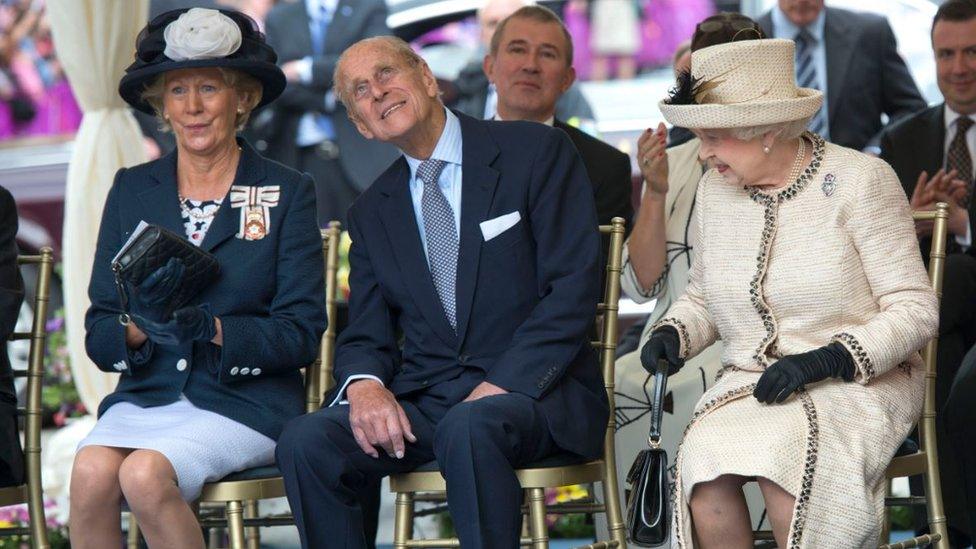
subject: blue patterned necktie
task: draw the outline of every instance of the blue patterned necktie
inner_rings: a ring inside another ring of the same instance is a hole
[[[447,163],[441,160],[429,159],[421,163],[417,170],[417,175],[424,184],[421,203],[429,266],[434,284],[446,316],[456,333],[457,328],[455,292],[458,252],[458,237],[454,213],[447,199],[441,190],[438,182],[440,175]]]
[[[802,88],[821,89],[817,66],[813,55],[818,41],[805,29],[801,29],[795,37],[796,49],[796,75],[797,85]],[[823,136],[826,129],[826,121],[822,105],[812,118],[808,126],[811,131]]]

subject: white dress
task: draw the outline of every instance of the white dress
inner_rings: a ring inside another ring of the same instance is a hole
[[[217,480],[231,473],[249,468],[274,463],[275,441],[245,425],[213,412],[198,408],[182,395],[180,400],[167,405],[143,408],[127,402],[115,403],[101,416],[90,434],[79,444],[78,449],[92,445],[111,447],[154,450],[164,455],[176,471],[178,485],[184,500],[193,501],[198,497],[205,483]],[[220,201],[186,201],[181,209],[188,240],[199,247],[220,205]]]

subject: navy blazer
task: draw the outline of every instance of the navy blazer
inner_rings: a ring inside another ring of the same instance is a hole
[[[125,401],[144,407],[170,404],[185,395],[195,406],[221,414],[276,440],[285,421],[304,412],[304,388],[299,370],[315,360],[325,326],[324,281],[320,234],[315,217],[315,199],[311,178],[260,156],[242,139],[242,153],[233,186],[280,186],[279,205],[270,208],[269,235],[255,242],[238,238],[240,209],[233,208],[227,196],[200,246],[214,255],[220,263],[220,278],[192,301],[190,305],[209,304],[212,313],[222,321],[223,346],[200,342],[178,346],[155,345],[150,341],[136,353],[127,350],[123,326],[117,321],[121,306],[109,263],[141,219],[184,236],[177,191],[175,151],[160,159],[118,172],[104,207],[89,290],[91,305],[86,317],[86,350],[100,370],[122,373],[118,386],[99,406],[99,416],[115,403]]]
[[[554,439],[561,448],[588,457],[600,454],[609,411],[602,377],[588,339],[600,290],[600,246],[592,188],[580,157],[564,132],[538,123],[480,121],[459,113],[462,138],[462,194],[457,286],[457,335],[451,328],[436,293],[424,253],[409,191],[410,170],[404,158],[397,159],[351,207],[348,217],[351,240],[350,323],[339,336],[335,371],[339,388],[355,373],[378,376],[398,398],[455,377],[462,366],[484,369],[487,381],[508,390],[540,400]],[[512,227],[485,242],[479,223],[516,211],[522,219]]]

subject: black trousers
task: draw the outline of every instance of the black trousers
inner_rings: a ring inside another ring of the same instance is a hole
[[[439,384],[419,394],[410,395],[400,400],[418,442],[408,444],[404,458],[397,460],[381,452],[375,459],[362,452],[351,434],[347,406],[336,406],[290,421],[279,439],[276,454],[304,548],[365,548],[361,493],[385,476],[411,470],[436,458],[447,484],[449,509],[462,547],[474,549],[488,548],[507,549],[517,547],[521,528],[520,508],[523,495],[514,471],[520,465],[548,456],[556,449],[537,401],[517,393],[487,397],[473,402],[460,402],[483,378],[483,372],[468,369],[457,379]]]
[[[333,142],[324,142],[321,144],[299,148],[297,170],[310,174],[314,178],[317,209],[317,221],[321,227],[327,226],[330,221],[337,220],[345,224],[346,213],[348,209],[359,194],[339,162],[339,149]]]
[[[976,459],[976,455],[965,455],[965,449],[959,445],[959,429],[969,429],[969,437],[976,435],[972,425],[976,417],[976,407],[970,407],[969,403],[976,395],[976,374],[965,374],[964,358],[971,347],[976,344],[976,258],[967,254],[953,253],[947,255],[944,273],[943,295],[941,300],[939,338],[937,355],[936,402],[936,429],[943,500],[954,546],[967,546],[976,526],[976,490],[976,462],[967,467],[964,461]],[[913,494],[924,494],[924,487],[921,477],[911,477],[910,482]],[[916,507],[916,523],[921,531],[927,522],[925,507]],[[962,417],[968,418],[970,426],[964,427],[960,425]],[[967,375],[973,377],[972,381],[963,380]],[[957,424],[954,433],[951,423]]]

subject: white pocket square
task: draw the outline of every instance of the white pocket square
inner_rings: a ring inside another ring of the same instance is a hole
[[[516,225],[521,219],[519,211],[515,211],[492,219],[481,222],[480,226],[484,239],[486,242],[491,240],[503,232]]]

